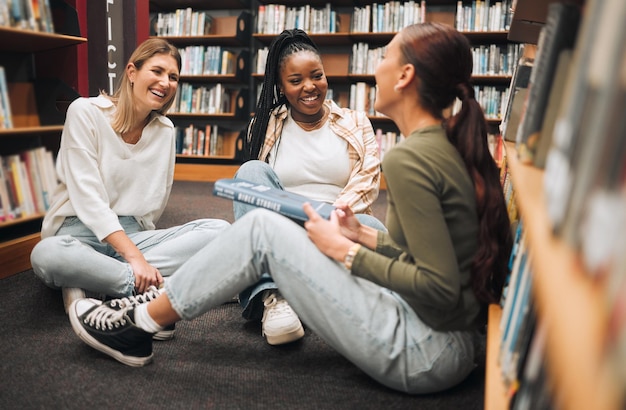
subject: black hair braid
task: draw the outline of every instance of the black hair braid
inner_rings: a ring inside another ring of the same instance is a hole
[[[290,55],[303,50],[311,51],[319,55],[319,49],[306,33],[299,29],[285,30],[274,39],[269,47],[266,63],[264,77],[254,116],[249,127],[247,137],[244,141],[244,161],[258,159],[262,147],[264,143],[271,112],[277,107],[288,104],[286,98],[280,92],[280,68],[284,60]]]

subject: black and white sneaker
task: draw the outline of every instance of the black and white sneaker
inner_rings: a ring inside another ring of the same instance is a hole
[[[153,357],[152,348],[152,339],[153,335],[136,326],[134,322],[134,306],[128,306],[121,308],[110,307],[110,302],[100,303],[91,299],[79,299],[72,303],[69,310],[69,316],[72,327],[76,334],[88,345],[101,352],[106,354],[124,364],[135,367],[141,367],[151,362]]]
[[[110,300],[110,307],[114,309],[122,309],[130,306],[134,307],[144,303],[146,303],[157,298],[163,291],[163,289],[158,289],[154,286],[150,286],[147,291],[141,294]],[[153,339],[159,341],[165,341],[170,340],[174,337],[175,331],[175,323],[167,326],[162,330],[154,334]]]

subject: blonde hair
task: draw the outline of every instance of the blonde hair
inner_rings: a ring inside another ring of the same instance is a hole
[[[128,76],[126,68],[125,67],[119,86],[112,96],[108,96],[103,90],[101,94],[106,96],[116,105],[117,109],[111,124],[114,130],[121,133],[129,131],[136,120],[133,108],[133,86]],[[130,57],[128,63],[133,63],[137,70],[141,69],[144,63],[155,55],[164,54],[172,56],[176,60],[179,72],[181,68],[181,57],[177,48],[167,41],[159,38],[152,38],[145,41],[137,47]],[[157,112],[164,115],[172,105],[174,100],[174,95],[171,95],[169,99]]]

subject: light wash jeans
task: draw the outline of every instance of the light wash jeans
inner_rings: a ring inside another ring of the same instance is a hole
[[[289,219],[271,211],[258,209],[246,214],[221,233],[219,240],[210,242],[190,259],[165,282],[165,290],[173,308],[182,319],[190,320],[231,299],[233,295],[258,282],[264,272],[272,272],[272,277],[283,295],[306,325],[328,344],[378,382],[393,389],[413,394],[435,392],[454,386],[467,377],[474,367],[474,332],[466,331],[442,332],[434,330],[424,324],[408,304],[396,293],[367,280],[350,275],[342,264],[322,254],[307,236],[305,229]]]
[[[67,217],[55,236],[43,239],[36,245],[31,254],[31,261],[34,272],[46,285],[53,288],[70,287],[81,288],[91,292],[116,297],[133,295],[135,279],[131,266],[109,245],[98,240],[93,233],[76,217]],[[216,219],[201,219],[168,229],[144,230],[134,217],[120,216],[119,220],[128,237],[135,243],[146,259],[148,263],[157,268],[164,277],[170,276],[185,262],[221,233],[231,223]],[[209,269],[210,265],[197,268],[205,271]]]
[[[261,278],[259,282],[248,288],[239,294],[239,302],[243,309],[242,314],[243,317],[250,320],[261,320],[264,308],[261,293],[266,290],[276,290],[277,286],[272,279],[270,273],[266,273]],[[283,190],[284,189],[278,177],[272,168],[267,163],[257,160],[253,160],[243,163],[236,173],[235,177]],[[357,214],[356,216],[362,224],[369,226],[382,231],[387,231],[383,223],[373,216],[365,214]],[[256,208],[255,206],[244,204],[233,200],[234,215],[235,221],[248,212]]]

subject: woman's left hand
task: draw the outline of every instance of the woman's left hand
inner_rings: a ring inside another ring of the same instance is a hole
[[[332,212],[329,220],[324,219],[314,210],[310,204],[306,203],[303,208],[309,219],[305,222],[304,226],[307,231],[309,237],[322,253],[338,261],[343,261],[346,254],[353,243],[350,239],[346,238],[342,233],[342,228],[339,223],[339,218],[335,211]]]

